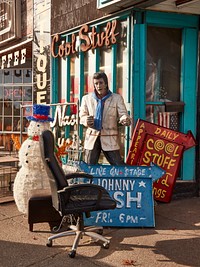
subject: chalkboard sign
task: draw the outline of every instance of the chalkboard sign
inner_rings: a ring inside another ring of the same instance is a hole
[[[118,227],[155,227],[154,212],[154,206],[152,190],[152,183],[165,174],[165,171],[153,163],[151,166],[122,166],[100,165],[89,165],[81,161],[79,165],[81,170],[94,176],[93,183],[103,186],[117,202],[117,208],[114,210],[110,210],[95,212],[91,212],[91,218],[85,218],[85,225],[96,225]]]

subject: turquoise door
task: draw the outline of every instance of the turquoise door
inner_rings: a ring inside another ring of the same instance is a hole
[[[143,14],[138,13],[135,20],[134,31],[134,62],[133,75],[134,79],[133,83],[134,93],[134,122],[139,118],[186,133],[189,129],[196,137],[196,106],[197,86],[198,30],[198,16],[193,16],[178,14],[153,12],[149,11]],[[195,180],[195,147],[184,152],[179,179],[186,180]]]

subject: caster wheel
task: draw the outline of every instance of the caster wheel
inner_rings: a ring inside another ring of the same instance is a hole
[[[70,258],[74,258],[76,254],[76,252],[77,251],[73,250],[71,251],[70,251],[68,255],[69,255]]]
[[[101,235],[103,235],[103,229],[99,229],[98,231],[97,229],[97,233]]]
[[[52,240],[48,240],[48,242],[46,244],[47,247],[52,247]]]
[[[103,248],[108,249],[110,244],[108,243],[103,243]]]

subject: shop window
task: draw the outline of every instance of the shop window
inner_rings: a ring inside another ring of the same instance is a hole
[[[4,100],[3,99],[3,88],[0,84],[0,101]],[[0,73],[0,75],[1,75],[1,74]]]
[[[12,117],[4,117],[4,131],[12,131]]]
[[[8,115],[12,115],[12,102],[10,101],[11,102],[6,101],[8,102],[4,102],[4,112],[5,116]]]
[[[60,94],[59,98],[61,103],[62,103],[67,101],[66,96],[67,98],[66,87],[66,66],[67,66],[66,62],[66,58],[62,58],[61,60],[61,64],[60,69],[62,70],[61,73],[61,82],[60,86],[61,90],[60,89]]]
[[[1,70],[0,68],[0,84],[2,84],[3,72],[2,68]],[[1,92],[0,93],[0,99],[1,97]],[[0,86],[0,91],[1,91],[1,87]]]
[[[127,82],[128,80],[127,63],[128,58],[127,39],[127,23],[128,22],[124,21],[120,23],[118,31],[119,31],[120,35],[120,39],[117,45],[117,77],[116,81],[117,85],[117,93],[121,94],[124,98],[126,101],[127,97],[127,90],[126,90],[128,86]]]
[[[79,99],[79,95],[80,91],[79,92],[80,78],[80,59],[75,55],[71,57],[70,64],[70,68],[71,74],[70,72],[71,82],[70,98],[70,102],[75,102]],[[72,113],[76,113],[76,111],[77,110],[72,110]],[[75,109],[75,105],[74,108]]]
[[[65,56],[59,59],[58,69],[59,79],[57,84],[58,92],[58,99],[54,98],[56,102],[63,102],[63,99],[69,99],[70,102],[76,102],[78,99],[81,103],[81,96],[94,91],[92,76],[96,71],[104,71],[108,77],[110,90],[123,96],[125,103],[128,101],[129,87],[128,81],[130,73],[127,67],[129,63],[128,58],[130,55],[127,44],[128,40],[128,36],[127,31],[129,20],[125,18],[122,20],[117,20],[117,29],[114,31],[118,33],[116,36],[117,41],[107,46],[103,44],[92,49],[92,45],[87,51],[80,51],[80,43],[79,36],[76,34],[76,50],[77,52],[66,57]],[[121,154],[125,156],[125,140],[127,140],[124,127],[120,127],[121,141]],[[106,32],[107,22],[105,22],[101,25],[97,25],[95,31],[100,33]],[[81,126],[81,134],[80,138],[83,139],[84,132],[84,128]],[[71,37],[71,34],[62,37],[69,41]],[[71,113],[76,113],[75,107],[71,107]],[[69,129],[65,130],[69,133]],[[68,79],[70,76],[70,82]],[[90,36],[91,33],[87,34]]]
[[[12,101],[13,92],[12,87],[4,87],[3,90],[4,96],[4,100],[7,101]]]
[[[96,68],[95,61],[95,52],[94,50],[90,50],[86,52],[84,56],[84,89],[84,94],[91,92],[93,92],[94,88],[93,86],[93,82],[92,78]]]
[[[22,83],[22,75],[23,73],[21,69],[17,69],[13,71],[13,76],[14,80],[13,78],[14,82],[15,83]]]
[[[23,96],[23,101],[31,101],[32,99],[32,90],[31,86],[24,86],[24,87],[21,92],[21,93]]]
[[[3,83],[12,83],[13,81],[12,70],[4,70],[3,75]]]
[[[14,117],[13,130],[14,131],[20,131],[20,117]]]
[[[13,103],[14,109],[14,116],[20,116],[20,106],[21,102],[14,101],[16,102]]]
[[[22,101],[22,99],[23,99],[25,95],[24,96],[25,91],[24,88],[23,88],[20,86],[16,88],[12,88],[10,91],[10,92],[13,96],[13,100],[16,101]]]
[[[29,83],[31,78],[32,78],[32,70],[30,69],[24,69],[23,72],[23,82],[25,83]]]
[[[29,69],[10,69],[6,70],[1,70],[0,73],[2,75],[0,79],[0,127],[1,145],[3,145],[4,149],[11,151],[13,147],[10,145],[11,135],[12,133],[19,134],[20,130],[20,105],[32,104],[33,93],[32,88],[32,71]],[[24,133],[27,127],[26,126],[28,122],[25,116],[32,115],[24,112],[23,117],[22,129]]]
[[[146,100],[147,104],[146,109],[146,119],[151,122],[157,123],[163,126],[161,122],[166,120],[169,122],[178,121],[179,113],[175,114],[176,108],[170,113],[164,113],[167,112],[165,102],[180,102],[181,97],[180,92],[180,79],[181,57],[181,33],[182,35],[181,29],[177,29],[153,27],[148,27],[147,34],[147,56],[146,79]],[[175,123],[168,123],[166,124],[169,128],[173,128],[170,125],[174,127]],[[179,122],[176,122],[176,125],[179,124]],[[178,128],[176,126],[176,131]]]
[[[2,131],[3,125],[3,118],[4,117],[0,116],[0,131]],[[0,139],[1,139],[1,138],[0,137]],[[0,145],[1,145],[1,144],[0,143]]]
[[[111,81],[111,77],[113,69],[112,68],[112,52],[111,48],[103,48],[105,49],[101,49],[100,54],[100,71],[102,71],[106,73],[108,77],[108,80]]]

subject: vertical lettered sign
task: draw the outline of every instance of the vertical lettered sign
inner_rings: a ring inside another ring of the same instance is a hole
[[[159,201],[165,202],[169,202],[171,199],[173,190],[178,173],[182,157],[184,150],[188,149],[196,144],[193,136],[190,131],[186,134],[174,131],[168,128],[160,126],[156,124],[151,123],[142,120],[138,120],[132,137],[132,141],[127,158],[127,164],[131,165],[148,166],[152,162],[154,163],[166,171],[162,178],[161,178],[153,184],[153,188],[154,198]]]
[[[33,54],[33,69],[34,91],[34,102],[38,104],[46,104],[50,103],[50,41],[51,43],[50,34],[50,13],[51,1],[46,0],[44,1],[38,0],[34,0],[34,31]]]

